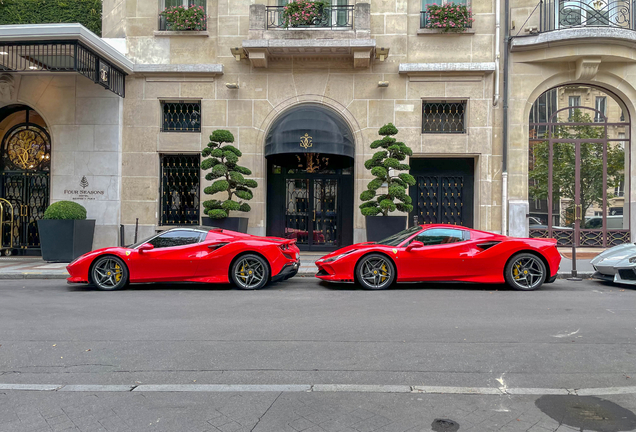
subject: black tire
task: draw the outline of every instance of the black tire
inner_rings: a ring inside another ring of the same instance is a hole
[[[516,290],[527,291],[531,291],[540,288],[547,278],[547,272],[546,267],[540,258],[534,254],[526,253],[520,253],[511,257],[506,266],[504,272],[504,277],[507,284],[512,288]]]
[[[91,281],[95,287],[103,291],[115,291],[123,288],[128,284],[129,274],[127,267],[121,259],[114,256],[109,255],[99,257],[96,259],[91,267],[90,273]]]
[[[365,256],[357,262],[355,274],[356,280],[363,288],[373,290],[379,290],[388,288],[394,283],[396,276],[395,266],[391,260],[386,256],[382,254],[371,254]]]
[[[270,276],[268,262],[258,255],[252,254],[246,254],[238,257],[234,262],[230,271],[232,281],[237,288],[245,290],[253,290],[263,288],[269,281]]]

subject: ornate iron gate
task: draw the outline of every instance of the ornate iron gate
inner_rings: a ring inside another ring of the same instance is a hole
[[[547,201],[547,215],[530,225],[530,238],[555,238],[559,246],[595,246],[608,247],[630,242],[629,217],[621,211],[628,206],[628,194],[623,197],[624,203],[618,216],[612,216],[611,223],[619,226],[610,227],[608,215],[614,195],[609,190],[620,189],[619,182],[629,184],[629,170],[625,168],[625,150],[629,148],[629,137],[610,137],[608,131],[612,129],[624,128],[629,131],[629,122],[609,123],[604,112],[586,106],[572,106],[554,111],[545,122],[530,123],[529,164],[529,193],[531,199]],[[593,208],[598,208],[594,215],[590,214]]]
[[[161,225],[199,225],[200,202],[199,198],[200,182],[200,155],[185,155],[161,155]]]
[[[49,201],[50,138],[46,129],[36,124],[29,122],[29,110],[27,110],[26,122],[15,125],[5,134],[2,144],[2,172],[0,176],[0,189],[3,198],[7,199],[14,206],[13,225],[10,232],[2,232],[3,243],[8,244],[13,236],[13,247],[19,251],[39,250],[40,244],[37,221],[42,218]],[[4,219],[11,216],[5,213]]]
[[[428,224],[435,224],[440,223],[458,225],[464,225],[463,198],[464,179],[463,176],[417,176],[417,215],[419,223]]]

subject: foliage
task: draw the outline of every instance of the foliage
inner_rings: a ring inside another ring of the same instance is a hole
[[[50,205],[44,212],[43,219],[52,219],[75,220],[82,220],[86,219],[87,215],[86,209],[81,205],[75,202],[69,201],[59,201]]]
[[[435,3],[427,6],[428,18],[427,28],[435,29],[439,29],[445,32],[462,32],[467,28],[469,28],[474,19],[472,16],[472,10],[466,6],[453,3],[438,5]]]
[[[230,211],[250,212],[251,208],[245,201],[251,200],[253,196],[251,189],[258,186],[257,181],[243,177],[253,174],[250,169],[238,165],[238,161],[242,154],[238,149],[227,143],[234,143],[234,136],[228,130],[217,130],[209,137],[210,141],[202,153],[205,158],[201,164],[201,169],[205,171],[210,170],[205,177],[208,181],[215,180],[212,184],[204,189],[205,194],[212,195],[223,192],[227,192],[227,200],[212,199],[204,202],[205,213],[212,219],[222,219],[228,217]],[[234,201],[232,197],[237,197],[243,201]]]
[[[80,23],[99,36],[101,36],[102,22],[102,0],[2,0],[0,3],[0,25],[13,24],[69,23]]]
[[[324,7],[329,5],[329,1],[322,1],[318,0],[314,1],[308,0],[294,0],[283,8],[282,16],[284,27],[304,25],[312,25],[314,22],[322,17]]]
[[[412,201],[407,192],[408,186],[416,184],[413,176],[407,173],[397,173],[397,171],[405,171],[411,169],[408,164],[400,163],[412,154],[412,150],[402,142],[399,142],[392,136],[398,134],[398,129],[390,123],[380,128],[378,134],[384,137],[375,141],[369,146],[373,149],[382,148],[373,155],[371,159],[365,161],[365,168],[370,171],[375,178],[367,184],[367,190],[361,193],[360,198],[363,202],[360,206],[361,212],[364,216],[374,216],[380,214],[387,217],[389,212],[397,210],[403,212],[409,212],[413,210]],[[377,190],[386,185],[386,192],[378,195]]]
[[[206,30],[207,17],[204,8],[201,6],[192,5],[188,8],[180,6],[167,7],[160,15],[166,19],[166,29],[173,31],[197,31]]]
[[[553,142],[553,158],[552,167],[553,185],[552,198],[553,202],[559,202],[561,198],[569,200],[568,206],[565,210],[566,221],[560,223],[564,225],[573,223],[574,208],[576,195],[575,172],[576,165],[575,144],[566,142]],[[603,143],[591,142],[581,142],[580,147],[580,202],[583,216],[589,207],[595,204],[602,206],[603,198]],[[532,199],[548,199],[549,161],[549,146],[548,141],[533,143],[531,150],[531,168],[529,172],[530,183],[529,192]],[[619,186],[620,182],[624,177],[624,165],[625,159],[624,150],[611,141],[607,147],[607,188],[612,188]],[[572,126],[555,126],[553,134],[554,138],[565,139],[604,139],[604,127],[586,125]],[[592,123],[591,117],[587,114],[583,114],[579,109],[575,109],[572,117],[567,121],[573,123]],[[608,199],[614,198],[613,194],[607,192]]]

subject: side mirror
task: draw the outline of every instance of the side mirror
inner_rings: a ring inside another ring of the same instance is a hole
[[[146,243],[140,246],[139,246],[137,250],[141,253],[154,249],[154,247],[152,244]]]
[[[424,245],[422,242],[418,241],[412,241],[406,248],[406,250],[407,252],[413,250],[411,249],[420,248],[424,246]]]

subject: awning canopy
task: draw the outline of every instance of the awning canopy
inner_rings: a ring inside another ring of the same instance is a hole
[[[265,157],[279,154],[302,153],[316,153],[341,155],[353,158],[355,153],[355,147],[351,130],[343,118],[335,112],[320,105],[310,104],[292,108],[275,120],[266,138],[265,149]]]
[[[132,71],[132,62],[97,36],[79,24],[42,24],[38,25],[14,25],[0,26],[0,71],[15,73],[70,72],[77,72],[121,97],[125,97],[125,76]]]

